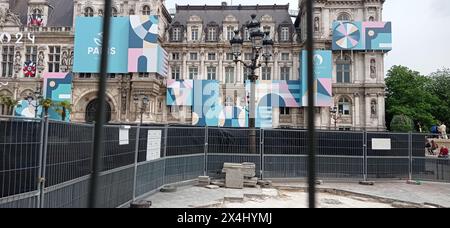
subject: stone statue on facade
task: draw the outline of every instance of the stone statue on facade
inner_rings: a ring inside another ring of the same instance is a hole
[[[371,104],[371,113],[372,117],[376,117],[377,113],[377,106],[376,101],[372,101]]]

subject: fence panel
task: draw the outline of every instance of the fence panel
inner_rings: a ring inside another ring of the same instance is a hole
[[[89,187],[90,181],[90,176],[86,176],[65,183],[56,185],[45,189],[44,206],[46,208],[87,208],[88,206]]]
[[[165,173],[164,184],[168,184],[190,180],[196,179],[198,176],[202,176],[204,173],[204,162],[205,156],[202,152],[202,154],[187,155],[181,156],[173,156],[165,158]]]
[[[168,130],[167,141],[166,156],[177,156],[204,153],[205,135],[205,128],[193,127],[170,127]]]
[[[99,196],[101,197],[99,200],[99,208],[113,208],[118,207],[128,202],[132,199],[133,195],[134,165],[130,165],[125,167],[124,167],[113,170],[107,171],[101,174],[99,180]]]
[[[41,130],[42,124],[40,120],[35,119],[17,118],[12,117],[10,118],[2,118],[0,121],[0,199],[6,197],[34,191],[38,189],[39,155],[40,150]],[[19,205],[29,205],[23,199]]]
[[[162,186],[163,186],[164,182],[164,166],[165,162],[164,158],[159,160],[149,162],[145,162],[138,165],[137,173],[136,196],[140,196],[150,192],[157,189]]]
[[[50,121],[48,128],[46,172],[46,187],[52,186],[76,179],[90,174],[92,170],[93,129],[93,125],[88,125]]]
[[[126,144],[124,141],[122,146],[119,137],[121,126],[104,126],[104,146],[103,165],[104,163],[103,171],[110,170],[129,165],[134,163],[135,159],[136,136],[137,132],[137,127],[132,127],[128,131],[128,140]]]

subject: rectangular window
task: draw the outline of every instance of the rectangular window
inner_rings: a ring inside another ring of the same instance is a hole
[[[248,28],[245,28],[244,35],[244,39],[245,41],[249,41],[250,39],[250,33]]]
[[[235,28],[233,26],[228,26],[227,29],[227,40],[232,40],[233,36],[234,38],[234,34]]]
[[[35,46],[27,46],[26,49],[25,61],[31,61],[35,63],[37,62],[37,47]]]
[[[247,68],[244,68],[244,80],[249,80],[249,76],[251,76],[251,69]]]
[[[207,80],[216,80],[216,67],[208,67],[207,70]]]
[[[289,41],[289,28],[287,27],[283,27],[281,30],[281,41]]]
[[[179,66],[176,66],[172,67],[172,72],[171,70],[172,78],[172,79],[176,80],[180,80],[181,76],[180,78],[180,68]]]
[[[138,75],[138,77],[143,78],[148,78],[149,77],[149,73],[147,72],[140,72]]]
[[[280,115],[290,115],[290,108],[284,107],[280,107]]]
[[[226,60],[230,61],[234,60],[234,55],[231,53],[227,53],[226,56]]]
[[[193,26],[191,29],[191,40],[196,41],[198,40],[199,34],[199,28],[197,26]]]
[[[216,60],[216,54],[214,53],[208,53],[208,60],[212,61]]]
[[[244,56],[244,60],[249,61],[252,59],[253,55],[252,53],[245,53]]]
[[[289,61],[290,57],[290,54],[288,53],[282,53],[281,56],[281,60],[284,61]]]
[[[172,40],[175,41],[180,41],[180,28],[174,28],[172,34]]]
[[[90,73],[80,73],[79,76],[79,78],[88,79],[92,77],[92,74]]]
[[[288,67],[281,67],[280,72],[280,80],[290,80],[290,68]]]
[[[14,46],[3,46],[2,50],[1,69],[1,76],[4,77],[12,77],[14,69],[13,70],[14,57],[14,53],[15,49]]]
[[[180,56],[179,53],[172,53],[172,60],[180,60]]]
[[[49,52],[48,57],[49,55],[48,62],[48,72],[58,72],[60,71],[59,66],[60,68],[60,63],[61,47],[59,46],[49,46]]]
[[[209,28],[208,31],[208,41],[215,41],[217,40],[216,37],[217,32],[215,27],[211,28]]]
[[[260,79],[265,80],[271,80],[271,68],[269,67],[262,67],[262,78]]]
[[[350,64],[338,64],[336,65],[337,69],[337,83],[350,83]]]
[[[190,60],[195,60],[193,61],[198,60],[198,54],[196,53],[190,53]]]
[[[198,68],[196,67],[190,67],[189,70],[189,79],[194,80],[199,78],[197,78],[198,76]]]
[[[225,83],[232,83],[236,82],[234,80],[234,67],[226,67],[225,70]]]

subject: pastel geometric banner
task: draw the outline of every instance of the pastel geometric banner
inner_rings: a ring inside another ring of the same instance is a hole
[[[102,43],[103,35],[102,31],[103,17],[76,17],[76,21],[74,61],[73,71],[79,73],[100,73],[100,61],[102,50]],[[111,34],[109,43],[108,53],[109,55],[107,73],[128,73],[128,41],[129,21],[129,17],[113,17],[111,20]]]
[[[221,112],[223,108],[221,104],[220,97],[220,85],[219,81],[211,80],[194,80],[194,102],[192,112],[192,124],[195,126],[219,126],[219,117]]]
[[[276,80],[271,81],[269,80],[266,81],[260,80],[256,82],[256,105],[260,106],[275,107],[273,108],[284,107],[300,107],[301,95],[301,89],[300,82],[295,80],[290,81]],[[250,81],[246,81],[246,93],[250,95]]]
[[[363,31],[365,31],[365,45],[367,50],[392,50],[392,26],[391,22],[363,22],[362,25]]]
[[[29,118],[38,118],[41,112],[41,108],[40,107],[36,110],[37,105],[38,107],[36,100],[34,100],[28,101],[26,98],[25,100],[21,100],[16,106],[14,110],[14,116]]]
[[[51,99],[55,103],[66,101],[72,105],[72,83],[73,77],[71,73],[44,73],[44,97]],[[62,115],[56,111],[55,108],[51,108],[48,113],[50,119],[62,120]],[[70,112],[66,110],[66,116],[64,121],[70,121]]]
[[[168,64],[168,55],[158,44],[158,28],[159,21],[158,16],[130,16],[129,21],[129,31],[130,29],[129,38],[128,61],[128,72],[157,72],[164,76],[167,76]]]
[[[392,50],[392,29],[391,22],[347,22],[335,21],[333,24],[333,35],[332,50],[377,50],[388,51]]]
[[[108,50],[109,56],[107,73],[135,73],[137,72],[157,73],[166,78],[168,71],[168,53],[158,44],[159,30],[159,20],[157,16],[128,16],[126,17],[115,17],[111,18],[111,31],[110,46]],[[99,73],[100,69],[100,61],[103,35],[101,31],[102,26],[102,17],[77,17],[76,19],[74,72],[81,73]]]
[[[332,98],[332,51],[314,51],[314,83],[313,88],[315,96],[315,107],[330,107],[333,105]],[[302,87],[302,106],[308,106],[308,89],[309,91],[307,80],[307,51],[303,51],[301,58],[302,59],[301,64],[302,74],[300,78]]]
[[[248,113],[246,107],[234,106],[224,106],[221,111],[219,115],[219,127],[226,127],[239,128],[248,127]]]
[[[172,80],[167,80],[167,93],[166,97],[167,101],[166,102],[168,106],[192,106],[193,104],[193,80],[184,80],[180,81]]]

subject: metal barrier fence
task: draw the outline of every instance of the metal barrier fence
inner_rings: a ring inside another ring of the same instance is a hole
[[[164,185],[193,180],[202,175],[218,178],[224,177],[221,171],[224,162],[251,162],[256,164],[257,176],[261,178],[278,179],[307,179],[307,130],[262,129],[258,130],[255,138],[250,138],[250,129],[236,129],[189,127],[149,126],[132,126],[128,128],[121,126],[105,126],[105,153],[103,157],[103,171],[100,175],[100,207],[120,207],[160,189]],[[33,208],[80,208],[87,207],[92,167],[94,127],[91,125],[32,119],[6,117],[0,119],[0,208],[28,207]],[[404,134],[380,132],[354,132],[318,131],[317,136],[316,160],[317,178],[324,179],[352,181],[369,180],[418,180],[442,182],[450,182],[450,159],[434,157],[426,150],[425,145],[433,136],[421,134]],[[372,144],[377,139],[390,140],[390,149],[383,150],[377,149]],[[123,139],[121,130],[126,132],[125,143]]]

